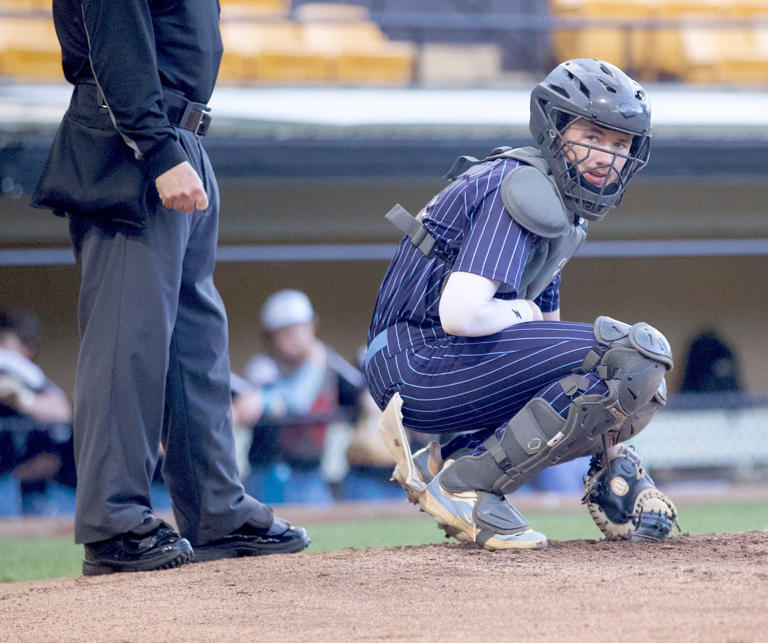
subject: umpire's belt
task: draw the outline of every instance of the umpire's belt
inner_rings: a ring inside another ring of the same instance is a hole
[[[373,357],[380,351],[388,346],[387,329],[386,329],[375,336],[368,346],[364,359],[364,364],[363,362],[364,369],[367,369],[368,365]]]
[[[210,108],[203,104],[188,100],[181,94],[175,91],[163,88],[163,108],[169,121],[173,125],[192,132],[196,137],[201,138],[206,135],[211,121]],[[106,109],[107,105],[102,93],[95,83],[86,82],[77,84],[77,101],[83,106],[86,102]]]
[[[191,131],[196,137],[201,138],[206,135],[211,121],[210,108],[204,104],[190,101],[180,94],[166,90],[163,94],[163,105],[170,123],[184,129]]]

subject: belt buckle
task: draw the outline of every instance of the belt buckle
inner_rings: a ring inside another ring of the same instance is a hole
[[[185,108],[181,118],[180,126],[192,132],[197,138],[201,138],[206,135],[211,118],[209,113],[211,108],[190,102],[188,102]]]

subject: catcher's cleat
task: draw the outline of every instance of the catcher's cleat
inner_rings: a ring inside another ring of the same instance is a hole
[[[528,521],[503,497],[486,492],[466,491],[455,493],[447,491],[440,486],[442,471],[436,475],[419,496],[419,501],[423,511],[433,517],[446,534],[462,542],[474,543],[489,550],[512,549],[544,549],[547,545],[547,539],[545,535],[531,529]]]
[[[404,488],[411,502],[418,503],[418,497],[425,490],[427,481],[424,476],[428,475],[429,467],[423,456],[419,458],[423,471],[421,472],[414,461],[402,419],[402,400],[399,393],[395,393],[384,410],[378,424],[379,433],[396,463],[392,478]]]
[[[412,455],[412,460],[416,476],[427,485],[440,470],[443,464],[440,446],[437,441],[431,441],[424,447]],[[419,496],[421,492],[414,490],[413,487],[406,484],[407,474],[399,465],[396,465],[392,474],[391,480],[396,482],[402,486],[408,496],[409,501],[415,504],[419,504]]]

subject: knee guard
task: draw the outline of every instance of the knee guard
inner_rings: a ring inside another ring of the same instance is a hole
[[[664,374],[672,365],[672,355],[668,343],[661,333],[643,322],[631,326],[601,315],[594,324],[594,332],[599,346],[589,352],[582,367],[560,381],[563,390],[572,400],[566,420],[543,398],[532,398],[505,426],[500,439],[493,435],[485,441],[486,452],[476,456],[466,455],[455,460],[443,473],[441,484],[449,491],[481,490],[502,495],[510,493],[532,479],[544,468],[587,454],[599,452],[603,446],[602,437],[609,433],[622,437],[636,433],[646,425],[664,398]],[[607,395],[584,394],[591,381],[583,375],[592,371],[604,381],[608,389]]]
[[[666,405],[667,395],[666,381],[663,380],[650,402],[633,413],[616,429],[611,432],[612,442],[615,444],[627,441],[637,434],[648,425],[657,411]],[[596,451],[591,451],[590,454],[595,455]]]

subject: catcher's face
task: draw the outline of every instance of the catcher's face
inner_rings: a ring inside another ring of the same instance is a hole
[[[602,127],[583,119],[577,119],[563,132],[565,158],[585,180],[598,188],[602,188],[619,180],[619,175],[627,161],[634,136],[626,133]]]

